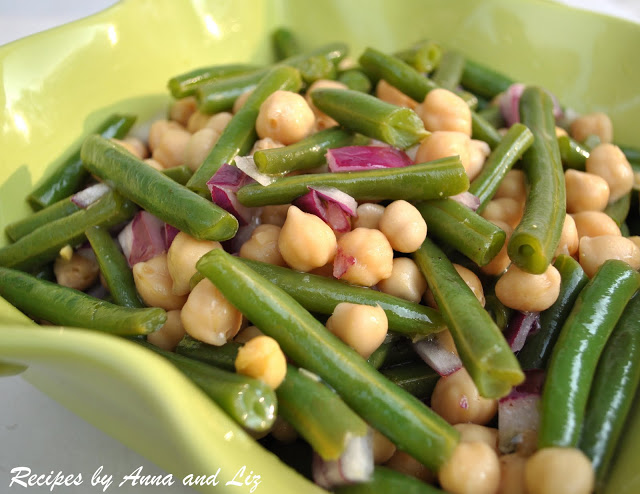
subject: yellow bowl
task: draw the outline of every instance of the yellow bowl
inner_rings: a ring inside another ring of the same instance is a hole
[[[348,0],[127,0],[95,16],[0,47],[1,99],[4,105],[0,144],[0,227],[29,213],[24,197],[64,157],[66,150],[115,110],[136,113],[142,121],[167,107],[166,82],[171,76],[198,66],[239,61],[264,62],[271,59],[268,35],[278,25],[293,27],[307,47],[341,39],[350,43],[356,56],[365,45],[393,51],[425,36],[440,41],[521,81],[539,83],[551,89],[565,104],[582,112],[600,110],[612,115],[618,143],[634,144],[640,119],[640,67],[636,51],[640,43],[640,25],[572,9],[542,0]],[[34,385],[76,413],[177,476],[234,472],[250,461],[250,469],[263,473],[260,493],[312,493],[321,491],[263,450],[169,364],[126,341],[82,330],[35,327],[12,307],[0,299],[0,371],[8,373],[28,368],[24,375]],[[640,481],[635,468],[640,457],[640,412],[636,406],[606,491],[618,494],[640,493]],[[235,492],[235,486],[217,485],[202,492]]]

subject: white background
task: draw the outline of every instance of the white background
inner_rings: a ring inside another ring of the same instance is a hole
[[[105,473],[112,473],[115,479],[120,479],[142,465],[145,474],[161,474],[161,469],[77,417],[18,377],[0,378],[0,484],[0,493],[17,493],[25,490],[21,487],[9,487],[11,469],[18,466],[28,466],[36,473],[47,474],[51,471],[69,474],[82,473],[84,484],[78,488],[58,488],[53,492],[74,493],[102,492],[100,488],[91,486],[89,481],[94,471],[103,464]],[[0,45],[31,34],[95,13],[113,4],[115,0],[0,0]],[[566,4],[598,11],[640,22],[640,0],[562,0]],[[106,491],[122,494],[144,491],[156,493],[193,493],[194,491],[178,485],[169,488],[117,486],[116,482]],[[29,492],[49,492],[49,488],[30,488]]]

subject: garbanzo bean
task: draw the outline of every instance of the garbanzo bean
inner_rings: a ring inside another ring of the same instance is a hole
[[[208,114],[202,113],[198,110],[191,115],[187,123],[186,128],[192,134],[200,130],[205,127],[207,123],[212,116]]]
[[[500,463],[494,450],[484,442],[460,442],[449,459],[438,472],[438,478],[443,489],[452,494],[495,494],[499,487],[500,479]]]
[[[525,467],[527,462],[527,458],[517,454],[504,455],[499,458],[500,464],[500,485],[496,494],[527,494],[525,482]]]
[[[143,161],[151,167],[159,171],[163,171],[165,169],[162,165],[152,158],[148,158]]]
[[[613,202],[630,192],[633,187],[634,181],[634,172],[624,154],[619,147],[608,143],[597,145],[591,152],[586,161],[586,171],[601,177],[608,183],[610,189],[609,202]]]
[[[318,217],[312,214],[305,213],[295,206],[289,206],[287,213],[287,217],[278,237],[278,246],[281,254],[286,263],[294,269],[305,272],[325,265],[335,257],[337,246],[336,237],[332,229]]]
[[[356,217],[353,221],[353,228],[358,228],[360,227],[373,229],[377,229],[385,208],[382,205],[373,203],[364,203],[359,205],[356,211]]]
[[[386,462],[393,456],[396,451],[396,446],[385,436],[373,428],[373,444],[374,464],[382,464]]]
[[[440,378],[436,384],[431,399],[431,406],[433,410],[451,424],[468,423],[483,425],[489,422],[496,415],[498,408],[498,401],[481,397],[476,386],[466,370],[462,368],[449,375]]]
[[[497,255],[487,264],[479,269],[486,274],[496,276],[502,274],[509,266],[511,262],[510,258],[509,258],[507,249],[510,238],[513,232],[513,228],[509,225],[502,221],[496,220],[490,221],[503,230],[506,235],[505,243]]]
[[[164,134],[167,130],[172,129],[184,130],[184,127],[177,122],[174,121],[161,119],[153,122],[150,127],[148,139],[148,143],[149,149],[153,152],[159,144]]]
[[[607,205],[609,200],[609,186],[605,179],[597,175],[576,170],[568,169],[565,173],[566,197],[566,207],[568,213],[575,213],[583,211],[603,211]]]
[[[603,212],[595,211],[584,211],[571,215],[575,223],[579,239],[586,236],[587,237],[595,237],[605,235],[621,235],[620,229],[613,219]]]
[[[432,132],[437,131],[455,131],[465,133],[469,138],[471,135],[471,111],[466,103],[459,96],[448,90],[439,88],[429,91],[429,92],[422,103],[416,110],[424,123],[425,129]]]
[[[337,244],[339,254],[344,260],[353,258],[353,264],[348,265],[339,277],[348,282],[365,286],[372,286],[391,276],[393,267],[393,251],[386,236],[377,229],[357,228],[340,237]],[[333,274],[336,274],[335,265]]]
[[[422,141],[416,153],[415,163],[422,163],[450,156],[458,155],[466,171],[470,169],[469,136],[461,132],[445,131],[436,131]]]
[[[273,93],[262,103],[256,122],[256,131],[261,139],[269,137],[286,145],[295,143],[309,135],[312,131],[315,123],[315,115],[303,97],[295,92],[279,90]]]
[[[132,269],[136,288],[143,301],[149,306],[156,307],[160,307],[168,311],[182,308],[187,299],[186,295],[177,295],[173,293],[173,283],[168,266],[167,254],[162,254],[144,262],[140,262],[134,265]]]
[[[511,169],[505,176],[497,190],[494,196],[494,199],[508,197],[522,202],[526,196],[526,186],[524,176],[524,172],[521,170],[517,170]]]
[[[319,79],[311,84],[307,90],[305,95],[305,99],[316,117],[316,129],[320,130],[338,125],[337,121],[330,117],[320,110],[313,104],[311,96],[312,92],[317,89],[348,89],[347,85],[338,81],[323,79]]]
[[[238,343],[245,343],[254,338],[258,336],[265,335],[260,329],[255,326],[247,326],[247,327],[239,331],[233,340]]]
[[[500,221],[508,224],[511,228],[515,229],[520,222],[522,218],[524,210],[524,201],[508,197],[503,197],[501,198],[490,200],[485,209],[481,214],[482,217],[493,223],[496,221]]]
[[[600,266],[607,260],[612,259],[617,259],[628,263],[632,268],[636,270],[640,268],[640,248],[631,240],[621,236],[613,235],[605,235],[596,237],[583,237],[580,239],[579,252],[579,262],[584,271],[587,276],[592,277]]]
[[[185,295],[189,293],[190,289],[190,279],[196,272],[196,264],[201,257],[208,252],[216,248],[223,248],[218,241],[200,240],[196,239],[183,232],[179,232],[175,237],[168,251],[167,256],[168,270],[173,282],[172,293],[176,295]]]
[[[149,156],[149,151],[146,145],[141,139],[132,136],[124,139],[111,138],[111,141],[116,143],[123,147],[128,151],[139,159],[144,160]]]
[[[233,114],[229,112],[221,112],[208,117],[205,126],[206,128],[210,128],[217,132],[221,134],[229,123],[233,117]]]
[[[222,294],[208,279],[204,278],[192,290],[181,312],[181,319],[186,332],[193,338],[212,345],[221,346],[234,337],[238,332],[242,324],[243,316]]]
[[[160,329],[152,333],[147,336],[147,341],[152,344],[167,351],[174,351],[176,347],[185,335],[186,333],[181,321],[180,310],[171,310],[167,312],[167,321]]]
[[[478,300],[483,307],[485,306],[485,298],[483,289],[481,281],[475,273],[467,268],[461,265],[454,263],[453,265],[456,270],[460,276],[471,290]]]
[[[250,90],[243,93],[239,96],[238,96],[234,102],[232,109],[233,114],[236,114],[244,105],[253,91],[254,90]]]
[[[396,449],[396,450],[389,460],[386,462],[385,467],[389,468],[409,476],[414,477],[424,482],[429,483],[433,481],[435,477],[433,473],[427,467],[411,456],[403,451]]]
[[[594,472],[590,461],[581,451],[575,448],[564,448],[554,447],[539,450],[528,459],[525,468],[525,481],[528,494],[588,494],[593,492],[594,482]]]
[[[470,181],[471,180],[475,179],[482,169],[487,158],[491,152],[489,145],[485,142],[480,140],[472,139],[469,142],[469,165],[466,171]]]
[[[556,300],[559,294],[560,284],[560,274],[554,266],[550,265],[544,273],[538,275],[525,272],[519,268],[515,264],[511,264],[495,285],[495,293],[498,299],[506,306],[521,311],[542,311],[550,307]]]
[[[191,116],[196,112],[198,105],[196,98],[192,96],[188,96],[177,100],[170,106],[169,115],[170,119],[177,122],[186,127]]]
[[[327,329],[360,354],[366,360],[383,342],[388,330],[388,322],[384,310],[378,306],[361,305],[343,302],[337,305],[326,323]]]
[[[184,164],[188,166],[194,172],[198,169],[208,155],[220,136],[218,132],[212,129],[205,127],[192,135],[185,149],[184,158]]]
[[[383,79],[381,79],[376,86],[376,96],[383,101],[399,106],[415,109],[420,104]]]
[[[379,282],[377,286],[380,291],[412,302],[419,303],[427,287],[427,283],[420,270],[412,259],[403,257],[393,259],[392,275],[388,278]]]
[[[168,128],[162,135],[157,145],[153,150],[153,159],[160,163],[166,168],[171,168],[182,165],[185,161],[185,155],[187,147],[191,138],[191,134],[182,128]]]
[[[408,202],[403,200],[396,200],[386,207],[379,221],[379,229],[387,238],[392,248],[398,252],[409,253],[414,252],[422,245],[427,234],[427,225],[417,208]]]
[[[235,362],[236,371],[240,374],[259,379],[273,389],[276,389],[282,382],[286,375],[287,365],[285,356],[276,340],[266,335],[262,335],[251,339],[239,349]]]
[[[82,255],[74,251],[69,259],[59,256],[55,260],[53,268],[57,283],[63,286],[82,291],[88,288],[96,282],[100,271],[99,266],[96,260]]]
[[[278,240],[281,232],[281,228],[277,226],[268,224],[258,225],[253,232],[249,240],[242,245],[239,252],[240,257],[259,261],[280,266],[285,266],[286,264],[278,248]]]
[[[566,213],[559,243],[554,255],[556,257],[562,254],[573,256],[578,251],[579,241],[578,233],[575,222],[572,216]]]
[[[498,454],[498,429],[481,425],[470,423],[461,423],[453,425],[460,433],[460,441],[465,442],[483,442],[490,446]]]
[[[602,143],[610,143],[613,139],[613,125],[608,115],[600,112],[587,114],[577,118],[571,123],[570,128],[571,135],[577,142],[582,142],[591,135],[597,135]]]
[[[258,151],[270,149],[274,149],[284,147],[283,144],[268,137],[266,138],[257,140],[254,144],[251,150],[250,155],[252,156]]]
[[[281,227],[284,225],[287,215],[290,204],[284,204],[282,205],[271,205],[263,207],[260,216],[260,220],[262,224],[270,224],[275,225]]]

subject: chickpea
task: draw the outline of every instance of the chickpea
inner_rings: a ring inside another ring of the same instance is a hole
[[[489,221],[495,223],[496,220],[506,223],[514,229],[518,226],[522,218],[524,210],[524,203],[520,200],[507,197],[490,200],[481,215],[481,216]]]
[[[260,329],[255,326],[249,326],[238,332],[238,334],[234,337],[234,341],[238,343],[246,343],[252,339],[258,336],[265,335]]]
[[[498,299],[506,306],[521,311],[543,311],[550,307],[556,300],[559,294],[560,284],[560,274],[554,266],[550,265],[543,274],[533,274],[523,271],[513,263],[500,278],[495,286],[495,293]]]
[[[167,254],[162,254],[144,262],[140,262],[134,265],[132,269],[136,288],[143,301],[149,306],[156,307],[160,307],[166,310],[176,310],[182,308],[188,298],[184,295],[177,295],[173,293],[173,282],[169,272]]]
[[[605,235],[596,237],[583,237],[580,239],[579,252],[579,262],[588,277],[593,277],[598,269],[606,260],[613,259],[621,260],[629,264],[632,268],[636,270],[640,268],[640,250],[636,244],[630,239],[620,236]]]
[[[385,80],[381,78],[376,87],[376,96],[381,100],[397,106],[406,107],[412,109],[414,109],[420,104],[395,87],[390,84]]]
[[[555,134],[557,138],[567,136],[569,136],[568,132],[563,128],[561,127],[556,126],[555,129]]]
[[[568,169],[565,173],[566,195],[566,202],[567,212],[574,213],[584,211],[603,211],[608,204],[609,196],[609,186],[605,179],[597,175],[572,169]]]
[[[188,123],[191,116],[197,111],[198,103],[194,96],[188,96],[174,101],[169,110],[169,116],[171,120],[176,121],[183,126],[187,126]]]
[[[149,156],[149,152],[145,144],[141,139],[134,137],[128,137],[122,140],[114,138],[111,138],[111,141],[116,143],[125,148],[129,152],[141,160],[145,159]]]
[[[278,240],[281,232],[281,228],[274,225],[264,224],[258,226],[252,233],[251,238],[241,246],[239,253],[240,257],[259,261],[279,266],[285,266],[286,264],[278,248]]]
[[[523,170],[517,170],[511,169],[505,176],[494,196],[494,199],[508,197],[521,202],[525,199],[527,194]]]
[[[442,467],[437,475],[443,489],[452,494],[495,494],[499,487],[500,481],[500,464],[497,455],[493,449],[484,442],[460,442],[449,459]]]
[[[452,426],[461,433],[460,440],[462,442],[483,442],[490,446],[498,454],[498,429],[470,423],[459,423]]]
[[[527,458],[517,454],[504,455],[499,458],[500,464],[500,487],[496,494],[527,494],[525,483],[525,467],[527,462]]]
[[[588,494],[593,492],[595,479],[592,465],[588,458],[579,450],[575,448],[568,448],[552,447],[539,450],[527,460],[525,467],[525,475],[526,493],[531,494],[553,494],[557,493],[568,494]]]
[[[192,337],[206,343],[218,346],[223,345],[237,334],[242,324],[243,316],[222,294],[208,279],[204,278],[192,290],[181,312],[181,319],[186,332]]]
[[[470,171],[470,159],[469,146],[470,138],[465,133],[450,131],[436,131],[422,141],[416,153],[415,162],[420,163],[434,160],[446,157],[458,155],[465,169]]]
[[[374,464],[381,464],[385,463],[389,461],[396,451],[396,445],[392,442],[385,436],[376,430],[374,428],[373,433],[373,444]]]
[[[152,157],[166,168],[170,168],[182,165],[185,160],[185,153],[192,135],[187,131],[181,128],[169,128],[162,135],[159,142],[153,151]]]
[[[491,154],[491,150],[488,144],[482,140],[471,139],[469,142],[469,166],[465,169],[470,180],[472,180],[476,178],[482,170],[487,157]]]
[[[393,259],[392,273],[390,277],[379,282],[377,286],[380,291],[412,302],[419,303],[427,287],[427,283],[420,270],[413,260],[404,257]]]
[[[483,307],[485,306],[485,298],[483,289],[482,284],[480,280],[476,274],[472,271],[465,267],[454,263],[453,265],[456,270],[460,276],[471,290],[478,300]]]
[[[205,127],[192,135],[187,144],[184,154],[184,162],[192,171],[196,171],[204,161],[219,138],[221,136],[215,130]]]
[[[243,93],[239,96],[238,96],[234,102],[232,109],[233,114],[236,114],[244,105],[250,96],[253,92],[253,90],[250,90]]]
[[[556,257],[562,254],[573,256],[578,251],[579,239],[575,221],[571,215],[567,214],[564,221],[559,243],[554,255]]]
[[[573,138],[577,141],[582,142],[591,135],[597,135],[602,143],[610,143],[613,139],[613,125],[608,115],[598,112],[581,116],[573,121],[570,126],[570,132]]]
[[[184,130],[184,128],[178,123],[174,121],[164,120],[161,119],[153,122],[150,127],[148,139],[148,143],[149,149],[153,152],[157,148],[160,143],[162,138],[166,131],[171,129],[178,130]]]
[[[163,171],[165,169],[162,165],[152,158],[148,158],[144,160],[144,164],[145,163],[154,169],[159,171]]]
[[[356,211],[356,217],[353,223],[353,228],[364,227],[362,228],[376,229],[378,228],[379,222],[385,210],[384,206],[373,203],[364,203],[359,205]]]
[[[343,279],[348,282],[365,286],[372,286],[391,276],[393,268],[393,251],[386,236],[377,229],[357,228],[340,237],[338,241],[338,254],[334,263],[334,276]],[[339,261],[345,261],[353,257],[353,263],[344,268]]]
[[[390,459],[386,462],[385,467],[389,468],[404,474],[418,479],[430,484],[434,479],[434,474],[425,466],[407,453],[397,449],[396,450]]]
[[[388,330],[388,323],[386,314],[381,307],[348,303],[344,302],[337,305],[326,323],[327,329],[360,354],[366,360],[383,342]]]
[[[454,93],[445,89],[439,88],[430,91],[416,111],[423,120],[426,130],[433,132],[436,131],[455,131],[463,133],[470,137],[472,133],[471,128],[471,111],[465,101]]]
[[[610,189],[609,202],[614,202],[631,191],[634,183],[634,174],[633,170],[625,156],[618,146],[606,143],[597,146],[591,151],[589,156],[586,161],[586,172],[598,175],[604,179],[608,184]]]
[[[268,336],[262,335],[251,339],[239,349],[235,362],[236,371],[240,374],[252,377],[260,380],[275,390],[282,382],[286,375],[287,365],[285,356],[276,340]]]
[[[185,335],[186,333],[181,321],[180,310],[171,310],[167,312],[167,321],[160,329],[152,333],[147,336],[147,341],[152,344],[167,351],[174,351],[176,347]]]
[[[327,263],[327,264],[321,267],[312,270],[308,272],[312,274],[329,278],[333,278],[333,263]]]
[[[272,205],[263,207],[260,216],[260,220],[262,224],[270,224],[275,225],[281,227],[284,225],[287,215],[288,210],[290,205],[288,203],[283,205]]]
[[[631,237],[626,237],[630,240],[639,248],[640,248],[640,236],[629,236]]]
[[[57,283],[63,286],[82,291],[88,288],[97,281],[100,270],[98,264],[95,258],[86,257],[74,251],[69,259],[60,256],[55,260],[53,268]]]
[[[229,112],[220,112],[209,117],[205,125],[206,128],[210,128],[219,133],[222,134],[226,127],[229,123],[233,117],[233,114]]]
[[[281,143],[276,141],[268,137],[266,138],[257,140],[254,144],[251,150],[250,155],[252,156],[258,151],[272,149],[281,148],[285,146]]]
[[[497,255],[487,264],[480,268],[483,273],[495,276],[502,274],[510,265],[511,261],[508,255],[508,243],[513,232],[513,228],[502,221],[494,220],[491,222],[502,229],[506,235],[505,243]]]
[[[427,225],[417,208],[408,202],[403,200],[396,200],[386,207],[379,222],[379,229],[387,238],[392,248],[397,251],[405,253],[415,252],[423,243],[427,234]]]
[[[206,127],[206,125],[210,118],[212,118],[211,115],[203,113],[197,110],[190,116],[185,128],[192,134]]]
[[[587,237],[595,237],[605,235],[614,235],[621,236],[621,230],[612,218],[603,212],[595,211],[584,211],[571,215],[575,223],[579,239],[586,236]]]
[[[312,132],[315,121],[315,115],[303,97],[296,93],[288,91],[275,91],[262,103],[256,122],[256,130],[260,138],[269,137],[286,145],[295,143],[306,137]]]
[[[175,295],[187,295],[190,290],[190,282],[191,278],[196,272],[196,264],[203,255],[216,248],[221,249],[221,245],[218,241],[200,240],[196,239],[183,232],[177,234],[168,250],[167,256],[168,270],[173,282],[172,293]]]
[[[348,87],[343,83],[337,81],[324,79],[320,79],[312,83],[306,91],[305,98],[309,106],[312,110],[316,117],[317,121],[322,122],[322,127],[327,128],[338,124],[336,121],[317,108],[313,103],[311,95],[314,90],[319,89],[348,89]]]
[[[271,430],[271,435],[277,440],[282,443],[289,444],[295,442],[298,437],[296,429],[288,422],[279,415],[278,414]]]
[[[489,422],[497,413],[498,405],[497,400],[488,399],[480,396],[477,388],[466,369],[462,368],[449,375],[441,377],[437,382],[431,397],[431,408],[452,425],[467,422],[483,425]]]
[[[287,217],[278,237],[278,245],[281,255],[287,264],[294,269],[301,271],[306,271],[323,266],[335,258],[337,245],[336,237],[332,229],[318,217],[312,214],[305,213],[295,206],[289,206],[287,213]]]

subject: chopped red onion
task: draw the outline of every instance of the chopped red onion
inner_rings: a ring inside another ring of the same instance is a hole
[[[268,175],[260,172],[255,164],[253,156],[249,156],[241,157],[239,156],[235,158],[235,163],[237,167],[257,182],[264,186],[266,186],[274,182],[277,178],[276,176]]]
[[[413,347],[416,352],[422,359],[426,363],[441,376],[447,376],[458,370],[462,367],[462,363],[459,357],[454,353],[445,348],[442,344],[440,339],[436,337],[431,337],[413,343]]]
[[[165,244],[168,250],[169,246],[170,247],[177,234],[181,232],[175,227],[165,222],[164,231]]]
[[[118,236],[119,241],[126,259],[131,267],[137,263],[146,261],[161,254],[167,250],[164,232],[165,224],[160,220],[151,214],[145,211],[140,211],[134,218],[122,231]]]
[[[355,216],[357,207],[357,202],[349,195],[333,187],[319,187],[317,188],[309,187],[309,192],[295,200],[293,204],[305,212],[313,214],[319,217],[335,231],[343,233],[349,231],[352,227],[348,216]]]
[[[339,459],[325,461],[315,452],[312,465],[313,478],[316,484],[326,489],[331,489],[338,486],[369,481],[373,475],[374,467],[373,447],[372,434],[370,433],[364,436],[347,437],[345,448]]]
[[[526,85],[522,83],[514,83],[500,96],[499,101],[501,113],[508,127],[516,123],[520,122],[519,109],[520,98],[526,87]],[[554,105],[553,111],[554,117],[557,121],[561,119],[563,115],[563,111],[556,97],[552,94],[548,93],[552,98]]]
[[[356,261],[354,257],[346,254],[341,250],[343,249],[338,248],[337,253],[334,259],[333,266],[333,276],[338,279],[340,279]]]
[[[223,164],[206,184],[211,192],[213,202],[217,205],[235,216],[238,220],[241,226],[247,224],[252,216],[252,209],[244,206],[237,200],[236,193],[240,188],[254,181],[250,177],[237,167],[227,164]]]
[[[467,191],[456,195],[448,197],[451,199],[470,209],[475,212],[479,208],[480,204],[480,200],[478,197]]]
[[[538,430],[539,417],[538,403],[540,399],[544,375],[544,370],[529,370],[524,372],[526,377],[523,384],[514,388],[510,394],[499,401],[498,420],[499,450],[506,454],[514,451],[519,443],[523,441],[525,433],[534,433]]]
[[[513,314],[505,331],[505,336],[513,352],[517,352],[522,349],[529,334],[538,330],[540,326],[539,320],[540,316],[540,312],[524,312],[518,311]]]
[[[92,185],[75,194],[71,197],[71,201],[79,207],[85,209],[96,201],[109,191],[112,189],[106,184],[102,183],[98,183],[93,185]]]
[[[326,154],[326,158],[331,172],[361,171],[379,168],[404,167],[412,165],[413,161],[406,153],[398,149],[391,147],[367,146],[348,146],[344,147],[329,149]]]

